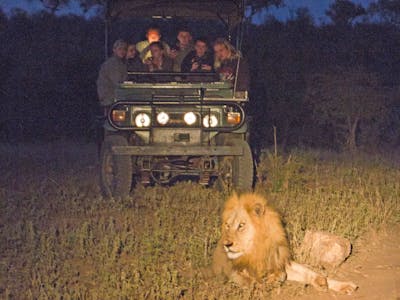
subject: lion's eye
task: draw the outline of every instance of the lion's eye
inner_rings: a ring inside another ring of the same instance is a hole
[[[238,228],[238,230],[243,230],[245,225],[245,223],[239,223]]]
[[[230,225],[227,223],[225,223],[225,228],[228,229],[230,228]]]

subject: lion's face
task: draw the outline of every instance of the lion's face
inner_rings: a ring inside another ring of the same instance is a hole
[[[240,207],[238,207],[229,213],[224,220],[222,231],[222,240],[224,248],[228,258],[233,260],[238,258],[245,254],[249,253],[254,245],[254,241],[256,230],[247,211]]]
[[[262,232],[265,232],[263,223],[265,208],[265,200],[253,194],[246,195],[238,197],[235,193],[226,203],[222,218],[222,236],[221,241],[225,251],[229,259],[234,260],[245,255],[249,255],[255,252],[254,250],[259,247],[259,237],[263,236]]]

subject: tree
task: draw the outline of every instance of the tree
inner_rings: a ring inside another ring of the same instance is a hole
[[[375,3],[372,3],[369,7],[368,9],[371,14],[376,14],[382,18],[384,20],[389,23],[391,23],[397,26],[400,26],[400,0],[379,0]]]
[[[250,1],[246,1],[246,3],[249,7],[252,15],[261,11],[268,8],[268,7],[273,6],[279,7],[279,6],[283,5],[284,1],[282,0],[248,0]]]
[[[360,123],[370,121],[376,118],[386,118],[386,97],[376,75],[368,72],[362,68],[354,69],[339,69],[316,74],[309,79],[305,100],[311,105],[314,117],[319,124],[332,127],[337,138],[342,139],[340,142],[345,144],[349,150],[354,151],[357,147],[357,135]]]
[[[328,10],[326,11],[326,15],[330,18],[335,25],[342,26],[346,26],[350,25],[357,17],[367,14],[365,8],[359,4],[357,5],[352,2],[348,0],[337,0],[330,5]]]

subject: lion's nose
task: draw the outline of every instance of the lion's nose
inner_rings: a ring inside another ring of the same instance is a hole
[[[232,246],[233,244],[233,242],[229,240],[225,240],[224,242],[224,246],[228,248]]]

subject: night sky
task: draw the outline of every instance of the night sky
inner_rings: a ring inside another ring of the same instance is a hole
[[[279,19],[284,20],[291,16],[291,12],[295,11],[298,7],[308,7],[311,13],[314,17],[317,23],[324,22],[327,20],[325,16],[325,12],[333,1],[334,0],[285,0],[286,6],[283,8],[275,9],[271,9],[269,13],[273,14],[275,16]],[[16,8],[21,8],[28,11],[33,12],[40,10],[42,6],[39,0],[0,0],[1,6],[6,13],[9,13],[11,9]],[[62,9],[61,13],[73,13],[82,14],[81,10],[76,2],[72,0],[70,6]],[[359,3],[365,6],[367,6],[375,0],[353,0],[354,3]]]

